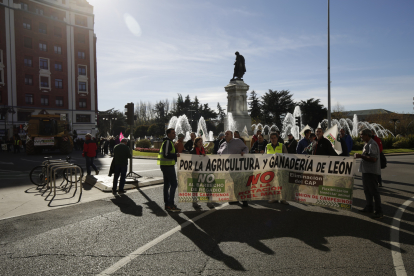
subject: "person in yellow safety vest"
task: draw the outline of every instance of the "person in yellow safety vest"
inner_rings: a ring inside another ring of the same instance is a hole
[[[266,147],[266,154],[286,153],[288,153],[288,151],[285,145],[281,143],[278,143],[278,137],[277,133],[271,133],[270,135],[270,139],[271,143],[268,143]],[[277,200],[269,200],[269,203],[275,203],[279,202],[286,205],[290,205],[289,204],[286,200],[283,199],[279,201]]]
[[[20,153],[21,140],[20,139],[18,135],[16,135],[14,139],[14,144],[13,142],[14,149],[14,153],[18,153],[16,152]]]
[[[178,186],[175,168],[177,157],[180,157],[180,153],[176,153],[173,141],[176,136],[175,130],[173,128],[169,128],[166,133],[167,137],[164,139],[157,158],[157,163],[160,167],[163,174],[164,184],[164,190],[163,188],[165,206],[165,210],[169,212],[180,212],[181,210],[174,203],[175,192]]]

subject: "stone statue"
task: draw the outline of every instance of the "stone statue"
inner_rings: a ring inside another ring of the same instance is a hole
[[[240,52],[235,52],[236,58],[234,65],[235,65],[234,70],[233,79],[232,77],[231,81],[236,79],[237,76],[237,79],[242,80],[244,73],[245,75],[246,69],[245,64],[245,60],[243,56],[238,53]]]

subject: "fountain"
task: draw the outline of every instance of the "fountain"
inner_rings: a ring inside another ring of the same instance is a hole
[[[227,115],[227,121],[226,119],[227,124],[225,125],[227,125],[227,129],[225,130],[229,130],[233,132],[236,130],[237,130],[237,124],[235,120],[233,118],[233,114],[229,112]]]

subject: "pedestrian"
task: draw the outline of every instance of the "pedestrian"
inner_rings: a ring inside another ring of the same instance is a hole
[[[206,154],[205,150],[203,146],[203,140],[201,137],[197,137],[194,142],[194,146],[192,150],[191,149],[190,154],[197,155],[201,155],[206,156]],[[193,202],[193,208],[197,209],[201,209],[201,204],[200,206],[197,202]],[[210,207],[210,204],[207,205]]]
[[[124,189],[127,171],[128,165],[128,158],[132,158],[130,150],[127,145],[128,141],[125,137],[119,144],[115,146],[113,152],[114,156],[112,160],[111,166],[111,170],[110,174],[112,173],[114,174],[112,192],[115,195],[117,191],[118,178],[120,177],[119,184],[119,189],[117,193],[122,194],[126,192]]]
[[[258,139],[258,136],[261,135],[262,131],[259,129],[255,132],[257,133],[253,135],[251,141],[251,146],[250,144],[251,148],[252,148],[254,144]]]
[[[91,166],[95,171],[95,175],[99,175],[99,171],[97,168],[94,163],[94,159],[96,155],[96,151],[97,147],[96,143],[91,139],[92,135],[88,133],[85,137],[86,140],[83,146],[83,151],[82,156],[86,158],[86,163],[87,175],[91,175]]]
[[[372,139],[376,142],[379,148],[380,154],[380,159],[382,154],[383,155],[383,147],[381,139],[377,136],[375,135],[375,131],[373,130],[371,130],[372,135]],[[383,187],[382,182],[382,177],[380,173],[377,178],[378,180],[378,185],[379,187]],[[386,158],[385,157],[385,156],[382,157]]]
[[[337,142],[340,142],[342,150],[342,153],[338,156],[349,156],[349,153],[346,141],[342,137],[340,133],[337,138]]]
[[[105,140],[102,136],[101,138],[100,141],[100,153],[103,157],[105,155],[104,148]]]
[[[184,149],[188,152],[190,152],[192,149],[194,145],[195,137],[196,139],[196,135],[193,131],[190,135],[191,139],[186,142],[184,146]]]
[[[352,150],[353,146],[353,141],[351,136],[347,134],[344,128],[341,128],[340,132],[340,136],[341,140],[344,140],[346,144],[347,150],[347,155],[345,156],[349,156],[349,155]]]
[[[244,138],[241,137],[239,131],[235,130],[237,131],[234,131],[234,138],[235,138],[242,140],[245,144],[245,142]]]
[[[93,141],[95,142],[97,146],[96,153],[96,158],[98,158],[98,153],[100,153],[100,140],[99,140],[95,137],[93,137]]]
[[[105,139],[104,146],[104,154],[107,155],[108,155],[109,151],[109,139]]]
[[[225,136],[224,138],[225,140],[220,147],[220,148],[217,153],[221,155],[222,154],[241,154],[242,157],[245,153],[248,153],[248,147],[239,139],[234,139],[233,136],[233,132],[229,130],[225,132]],[[248,203],[247,201],[243,201],[243,207],[248,207]],[[229,204],[238,204],[238,202],[229,202]]]
[[[305,150],[311,143],[310,139],[311,131],[312,130],[308,129],[304,131],[305,137],[299,141],[299,142],[296,149],[296,153],[299,154],[308,154]]]
[[[169,212],[180,212],[181,210],[174,204],[174,200],[175,192],[177,188],[177,180],[175,168],[175,165],[177,161],[177,157],[180,157],[180,153],[176,153],[176,151],[173,142],[176,136],[175,130],[173,128],[169,128],[166,133],[167,137],[163,139],[163,142],[157,158],[157,163],[160,167],[163,174],[164,184],[163,194],[164,196],[165,210]]]
[[[20,153],[21,142],[20,137],[16,134],[14,137],[13,144],[14,154],[19,153]]]
[[[266,149],[266,154],[286,153],[288,153],[288,149],[287,149],[285,144],[278,142],[278,137],[277,133],[271,133],[270,136],[270,140],[271,142],[267,144]],[[276,200],[269,200],[269,203],[275,203],[279,202],[286,205],[290,205],[289,204],[286,200],[282,199],[280,201]]]
[[[293,136],[292,133],[289,133],[288,136],[288,141],[286,141],[285,145],[286,145],[288,152],[288,153],[295,154],[296,152],[297,146],[298,144],[296,140]]]
[[[111,156],[113,155],[113,151],[115,146],[115,140],[113,136],[110,138],[109,147]]]
[[[217,152],[219,149],[221,145],[225,140],[224,139],[224,133],[220,133],[216,140],[214,141],[214,145],[213,154],[217,154]]]
[[[277,131],[274,132],[278,135],[278,142],[284,144],[284,140],[281,136],[280,133],[281,132],[277,130]]]
[[[381,174],[380,157],[380,152],[378,144],[372,139],[372,134],[369,129],[365,129],[360,132],[361,139],[365,142],[363,149],[362,154],[355,154],[355,158],[360,158],[362,159],[360,163],[359,170],[362,174],[363,187],[366,199],[366,205],[364,209],[360,210],[360,212],[367,213],[371,213],[375,210],[375,212],[373,216],[374,219],[380,219],[383,217],[383,213],[381,205],[381,199],[377,185],[378,181],[377,176]],[[374,201],[375,203],[375,209],[374,208]]]
[[[264,138],[262,134],[257,135],[258,139],[253,145],[250,152],[253,153],[265,153],[266,147],[268,143],[269,142],[265,139]]]
[[[338,155],[334,149],[330,141],[323,136],[324,132],[322,128],[317,128],[316,133],[317,140],[314,146],[313,147],[313,154],[316,155],[336,156],[338,156]]]
[[[184,145],[183,141],[185,136],[183,136],[185,135],[181,133],[178,135],[178,139],[177,141],[174,145],[175,148],[177,153],[182,153],[184,149]]]

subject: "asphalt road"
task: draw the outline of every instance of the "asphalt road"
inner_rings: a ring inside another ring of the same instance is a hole
[[[241,275],[397,275],[391,249],[398,249],[397,244],[390,245],[391,225],[398,208],[414,195],[414,155],[388,156],[389,163],[383,174],[384,186],[381,191],[385,217],[379,222],[357,212],[365,203],[360,174],[355,176],[354,211],[340,211],[291,202],[289,206],[268,203],[263,201],[255,201],[247,208],[235,205],[216,206],[220,210],[210,209],[204,204],[201,211],[194,210],[190,204],[178,204],[184,211],[178,214],[170,214],[163,211],[162,186],[148,187],[135,192],[129,192],[121,197],[113,197],[73,206],[0,221],[0,275],[95,275],[107,272],[116,275]],[[414,275],[414,201],[402,213],[398,238],[402,255],[403,267],[407,275]],[[160,175],[154,160],[139,160],[139,169],[156,177]],[[20,157],[25,163],[21,167],[14,165],[14,170],[28,171],[34,162],[25,161]],[[110,158],[100,158],[100,165],[103,169],[109,162]],[[5,160],[1,158],[1,162],[19,163],[18,157]],[[16,185],[20,182],[16,178],[6,185]],[[0,176],[1,188],[7,182]],[[193,224],[190,219],[196,220]]]

